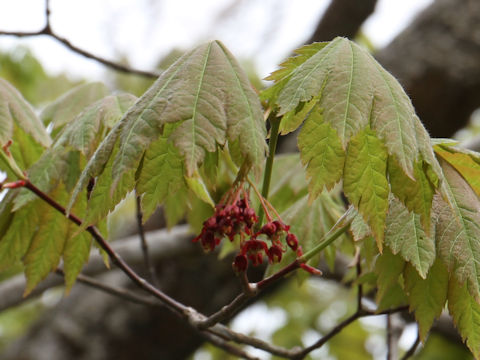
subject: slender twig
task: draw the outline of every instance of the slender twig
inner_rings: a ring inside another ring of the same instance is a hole
[[[297,354],[297,353],[303,349],[296,347],[291,349],[287,349],[279,346],[274,345],[270,343],[257,338],[245,335],[241,333],[236,332],[220,324],[218,324],[208,330],[208,331],[226,340],[234,341],[234,342],[247,345],[263,350],[272,354],[286,358],[294,358]]]
[[[141,206],[141,198],[135,189],[136,205],[136,215],[138,231],[141,244],[142,253],[143,253],[145,267],[148,274],[150,280],[154,285],[158,287],[158,280],[156,276],[155,269],[152,262],[150,258],[148,246],[145,235],[145,230],[143,224],[143,212]]]
[[[242,293],[236,297],[232,302],[225,306],[215,313],[209,316],[208,318],[198,321],[196,325],[200,329],[206,329],[220,322],[230,319],[246,302],[249,298],[246,293]]]
[[[153,72],[136,69],[111,61],[87,51],[74,45],[67,39],[59,35],[52,30],[50,20],[50,12],[49,1],[46,0],[46,24],[42,30],[30,32],[6,31],[0,31],[0,35],[20,37],[48,36],[54,39],[68,48],[72,51],[82,56],[96,61],[108,67],[121,72],[143,76],[149,78],[156,78],[160,75],[154,72]]]
[[[229,353],[238,357],[242,359],[253,360],[259,360],[259,358],[251,355],[246,352],[240,348],[232,345],[217,336],[215,336],[206,332],[199,333],[208,341],[217,347],[218,347]]]
[[[77,275],[77,281],[84,284],[96,289],[125,300],[135,303],[150,306],[163,306],[161,302],[156,299],[152,297],[143,296],[126,289],[113,286],[99,281],[92,277],[81,274]],[[59,268],[55,269],[55,273],[64,277],[65,275],[63,270]]]
[[[275,156],[279,132],[279,128],[281,119],[276,116],[276,112],[272,111],[268,117],[268,121],[271,127],[270,130],[269,151],[268,156],[266,160],[265,169],[261,194],[264,199],[268,199],[274,158]],[[263,221],[264,211],[261,205],[258,211],[259,224],[262,224]]]
[[[415,341],[412,345],[402,357],[401,360],[406,360],[413,356],[416,350],[420,343],[420,335],[418,331],[417,333],[417,337]]]

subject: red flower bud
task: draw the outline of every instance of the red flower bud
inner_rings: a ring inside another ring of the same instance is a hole
[[[245,254],[238,254],[235,258],[232,264],[234,271],[238,273],[246,271],[248,264],[248,260]]]
[[[294,251],[296,251],[298,247],[298,240],[295,234],[289,233],[286,238],[287,245]]]
[[[261,228],[260,233],[267,235],[269,237],[273,236],[276,232],[277,231],[277,227],[274,222],[270,222],[268,223],[267,223]]]

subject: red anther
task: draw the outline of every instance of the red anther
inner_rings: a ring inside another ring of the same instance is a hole
[[[281,248],[282,247],[276,246],[278,245],[273,245],[268,249],[268,253],[267,253],[269,260],[270,263],[276,263],[281,261],[283,252]]]
[[[26,180],[17,180],[17,181],[6,183],[5,183],[0,187],[3,188],[9,188],[11,189],[23,187],[27,184]]]
[[[261,228],[260,233],[267,235],[269,237],[273,236],[277,231],[278,228],[274,222],[268,222]]]
[[[245,272],[248,266],[248,260],[245,254],[238,254],[235,258],[232,264],[232,266],[235,272],[239,273],[241,272]]]
[[[287,233],[286,239],[287,245],[294,251],[296,251],[298,247],[298,240],[295,234],[291,233],[289,233],[288,235]]]
[[[322,272],[320,270],[301,262],[300,267],[311,274],[316,275],[322,275]]]

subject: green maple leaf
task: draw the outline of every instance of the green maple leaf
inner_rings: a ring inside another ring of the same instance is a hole
[[[448,267],[449,271],[460,284],[466,282],[471,295],[480,302],[480,244],[478,240],[480,236],[480,200],[476,194],[462,176],[450,165],[442,159],[441,164],[445,176],[442,185],[442,192],[447,200],[438,195],[434,196],[434,210],[437,218],[436,225],[436,237],[440,256]]]
[[[292,60],[288,69],[274,77],[276,83],[268,94],[272,95],[272,99],[280,108],[279,115],[297,112],[299,104],[313,102],[323,109],[323,117],[337,132],[343,146],[345,149],[351,137],[367,126],[371,126],[384,141],[390,155],[394,155],[404,172],[413,178],[413,162],[417,159],[419,151],[416,134],[415,124],[418,120],[410,101],[398,82],[385,70],[379,65],[367,51],[345,38],[336,38],[328,44],[318,47],[317,52],[312,55],[313,49],[305,56]]]
[[[157,138],[163,129],[163,125],[169,123],[179,124],[169,137],[184,158],[187,176],[191,176],[203,161],[207,152],[215,152],[218,146],[225,144],[226,140],[233,141],[238,139],[242,153],[247,160],[256,165],[260,164],[263,160],[266,149],[263,115],[258,98],[251,87],[246,77],[233,57],[220,42],[216,41],[198,47],[183,56],[166,71],[159,78],[122,120],[124,124],[120,136],[120,149],[115,159],[114,179],[117,180],[126,169],[136,167],[143,153],[151,142]]]
[[[100,178],[106,177],[105,184],[110,181],[110,190],[106,192],[113,195],[118,184],[122,184],[121,194],[135,186],[132,175],[144,166],[142,159],[154,142],[168,132],[168,142],[173,144],[182,158],[184,174],[192,182],[196,173],[205,161],[208,153],[216,152],[229,141],[229,145],[236,144],[244,161],[257,168],[263,164],[266,149],[263,113],[258,98],[248,82],[247,78],[233,57],[220,42],[214,41],[200,46],[181,57],[170,67],[159,78],[124,116],[115,128],[110,132],[91,158],[75,187],[69,207],[73,204],[80,190],[85,187],[89,180],[102,174]],[[153,195],[149,192],[157,190],[153,185],[145,188],[146,178],[153,175],[141,170],[143,196],[147,199],[151,196],[159,200],[146,200],[150,212],[154,202],[162,201],[163,194]],[[102,175],[110,159],[111,176]],[[173,128],[170,134],[166,129],[170,123]]]

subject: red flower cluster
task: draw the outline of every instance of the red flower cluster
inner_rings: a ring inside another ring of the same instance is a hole
[[[233,242],[235,235],[243,233],[249,235],[252,233],[253,226],[257,223],[258,219],[253,209],[249,207],[248,200],[246,199],[240,199],[231,205],[225,205],[221,204],[216,206],[215,214],[203,223],[203,227],[201,233],[192,241],[196,242],[200,241],[205,251],[213,251],[220,242],[223,237],[227,236]]]
[[[234,200],[229,204],[222,203],[216,206],[214,215],[204,221],[201,233],[192,240],[195,242],[200,242],[205,251],[213,251],[217,245],[221,243],[222,238],[227,237],[232,242],[238,234],[240,241],[240,251],[236,256],[232,264],[233,268],[236,272],[242,272],[246,271],[249,261],[255,266],[262,264],[265,255],[271,263],[277,263],[281,261],[283,254],[287,248],[281,241],[284,237],[287,245],[300,256],[304,253],[298,243],[298,239],[294,234],[289,232],[290,227],[279,220],[272,221],[266,210],[268,221],[258,232],[254,232],[254,226],[258,223],[258,218],[254,210],[249,206],[249,202],[246,193],[244,193],[244,198]],[[261,239],[266,237],[272,245],[268,246],[266,241]],[[301,266],[306,270],[313,273],[308,266]]]

